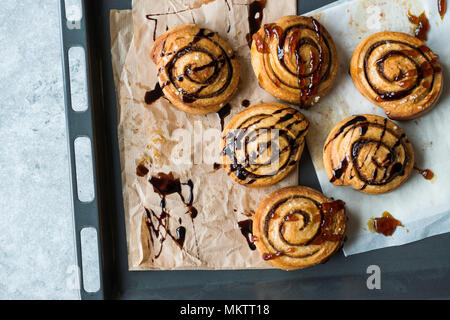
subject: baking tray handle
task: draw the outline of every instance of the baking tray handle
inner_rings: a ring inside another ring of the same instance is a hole
[[[80,47],[84,49],[86,71],[86,75],[90,75],[89,70],[91,63],[87,48],[87,34],[85,14],[86,14],[84,1],[81,1],[81,20],[75,22],[71,21],[66,18],[66,9],[65,0],[60,0],[59,3],[63,75],[65,103],[67,135],[69,148],[69,152],[71,187],[74,218],[76,253],[77,263],[79,270],[79,281],[78,285],[81,299],[85,300],[98,299],[104,299],[102,270],[103,270],[101,235],[99,231],[99,203],[97,195],[97,187],[96,183],[97,177],[96,166],[92,165],[94,184],[93,200],[88,202],[79,201],[78,194],[77,177],[75,155],[75,140],[80,137],[85,137],[90,139],[91,143],[91,152],[93,164],[96,164],[96,154],[93,149],[94,147],[94,138],[92,106],[93,98],[91,94],[92,85],[90,77],[86,76],[87,104],[87,109],[83,111],[74,111],[72,104],[69,55],[70,47]],[[97,233],[97,245],[99,260],[99,290],[95,292],[90,292],[86,291],[83,285],[83,271],[81,237],[81,230],[85,228],[94,228]]]

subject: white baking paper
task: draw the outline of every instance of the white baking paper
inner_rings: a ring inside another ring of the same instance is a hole
[[[324,25],[332,36],[336,44],[340,62],[338,76],[331,92],[316,105],[305,113],[312,123],[307,140],[324,195],[345,200],[349,216],[348,240],[344,247],[345,254],[349,255],[385,247],[403,244],[450,231],[450,135],[449,131],[450,117],[450,93],[448,84],[450,61],[450,16],[448,12],[443,21],[440,19],[436,0],[415,0],[411,1],[391,0],[359,0],[355,1],[341,1],[310,13]],[[398,31],[413,34],[414,27],[407,19],[408,10],[417,15],[425,10],[431,26],[426,43],[439,57],[443,68],[444,86],[442,94],[435,108],[426,115],[416,120],[397,122],[406,133],[414,148],[417,166],[423,169],[427,168],[435,172],[435,178],[431,181],[426,180],[418,173],[414,171],[409,179],[399,188],[390,193],[381,195],[367,195],[348,187],[336,187],[329,182],[322,161],[322,152],[325,139],[336,123],[354,114],[369,113],[385,116],[384,111],[367,100],[357,91],[348,72],[351,56],[358,43],[370,34],[382,31]],[[369,232],[367,222],[372,217],[380,217],[384,211],[388,211],[396,218],[402,221],[405,227],[397,229],[393,236],[389,237]]]

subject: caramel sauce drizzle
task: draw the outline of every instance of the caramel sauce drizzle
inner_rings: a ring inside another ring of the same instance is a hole
[[[435,174],[429,169],[421,169],[417,167],[414,167],[414,169],[418,172],[427,180],[432,180],[435,176]]]
[[[284,255],[284,253],[280,251],[277,252],[273,254],[265,253],[262,255],[262,258],[266,261],[274,259],[280,257]]]
[[[329,47],[327,42],[322,35],[322,27],[317,20],[312,17],[310,17],[312,26],[299,25],[292,27],[294,28],[288,39],[286,39],[286,32],[290,30],[283,30],[279,25],[273,24],[268,24],[264,25],[265,38],[256,32],[253,37],[257,51],[261,53],[265,54],[270,52],[269,46],[266,39],[270,42],[273,38],[277,38],[277,57],[283,67],[286,67],[284,60],[286,52],[295,57],[296,65],[296,69],[295,73],[289,70],[288,72],[296,76],[298,85],[294,88],[299,90],[299,106],[303,108],[308,102],[317,92],[321,79],[327,75],[331,64],[328,64],[328,68],[323,76],[322,74],[324,61],[324,48],[322,48],[323,43],[329,52]],[[306,42],[316,48],[311,50],[309,64],[310,72],[307,72],[306,62],[302,60],[300,53],[300,49]],[[299,29],[304,28],[311,30],[315,33],[316,39],[306,38],[302,38]],[[282,83],[286,86],[292,87],[275,77],[272,81],[278,86]],[[288,41],[288,50],[285,52],[284,46],[285,40]]]
[[[334,201],[320,204],[319,207],[322,210],[328,213],[332,214],[337,212],[341,210],[345,207],[345,202],[341,200],[336,200]]]
[[[447,8],[447,1],[445,0],[438,0],[438,10],[442,20],[444,19],[444,16],[446,12]]]
[[[312,199],[302,196],[294,196],[294,198],[303,198],[308,199],[316,203],[316,205],[321,212],[321,214],[315,216],[312,222],[315,223],[320,222],[320,226],[316,235],[304,245],[319,245],[327,241],[338,242],[342,241],[345,238],[340,234],[334,234],[330,227],[332,226],[335,214],[346,207],[343,200],[335,200],[324,203],[319,203]],[[264,232],[267,238],[269,220],[277,218],[279,217],[276,213],[277,208],[292,198],[284,199],[273,206],[266,217]],[[265,260],[271,260],[283,256],[295,251],[295,249],[291,247],[284,252],[278,250],[274,253],[264,253],[261,257]],[[299,219],[293,214],[288,214],[282,219],[285,221],[295,221]],[[310,223],[305,216],[306,221],[305,224]],[[269,242],[275,250],[274,246],[269,239]]]
[[[421,85],[426,89],[430,91],[433,86],[435,74],[442,72],[442,68],[437,57],[430,58],[428,54],[431,50],[425,45],[415,47],[405,42],[393,40],[384,40],[373,44],[368,50],[364,59],[364,71],[365,77],[373,91],[377,93],[375,100],[379,102],[398,100],[403,98],[411,94],[415,88]],[[376,61],[376,68],[381,77],[390,82],[396,82],[403,90],[388,92],[378,89],[378,87],[372,83],[368,76],[368,61],[373,51],[379,46],[390,43],[401,44],[410,47],[410,49],[398,50],[389,51]],[[390,80],[384,73],[384,64],[386,60],[393,56],[399,56],[409,60],[416,65],[416,69],[409,70],[405,72],[402,71]],[[426,60],[419,65],[414,59],[419,56],[421,56]],[[429,76],[433,76],[430,80],[422,81]]]
[[[278,39],[277,44],[277,55],[279,60],[282,60],[284,56],[284,51],[283,47],[284,39],[284,33],[283,29],[279,26],[275,24],[267,24],[264,26],[264,30],[266,34],[268,39],[271,40],[274,36]]]
[[[316,34],[316,39],[319,44],[317,47],[318,51],[318,57],[312,50],[310,54],[310,63],[311,73],[310,77],[309,86],[304,76],[306,69],[300,55],[299,49],[300,49],[299,45],[301,40],[300,34],[297,30],[293,32],[289,40],[289,45],[291,53],[294,53],[296,58],[298,84],[300,91],[299,103],[300,107],[304,107],[309,99],[316,94],[318,85],[321,79],[321,74],[323,63],[323,52],[320,43],[322,39],[321,31],[322,27],[318,21],[311,17],[311,22],[313,26],[313,30]]]
[[[269,49],[268,45],[265,41],[263,37],[262,37],[257,33],[256,32],[253,36],[253,41],[254,39],[256,48],[259,53],[269,53]]]
[[[404,227],[404,225],[398,220],[393,217],[389,212],[385,211],[382,215],[382,217],[372,218],[368,221],[367,225],[368,225],[370,231],[373,232],[382,234],[386,236],[391,236],[399,226]]]
[[[425,11],[423,12],[418,16],[413,15],[409,10],[408,12],[408,18],[411,23],[416,25],[415,36],[419,39],[423,41],[427,41],[427,34],[430,28],[430,25],[427,17],[426,16]]]
[[[337,242],[342,240],[343,236],[339,234],[334,234],[330,229],[333,222],[333,218],[334,214],[343,209],[345,205],[344,201],[340,200],[334,200],[334,201],[326,203],[319,204],[319,208],[323,211],[323,214],[321,222],[320,229],[318,233],[310,242],[310,244],[318,245],[323,243],[327,241]]]

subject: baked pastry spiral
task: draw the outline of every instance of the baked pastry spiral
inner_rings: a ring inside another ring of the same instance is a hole
[[[338,65],[337,53],[333,40],[327,31],[318,21],[311,17],[295,16],[286,16],[271,24],[266,24],[254,35],[251,50],[251,60],[254,71],[261,86],[272,95],[282,100],[304,107],[311,106],[327,93],[331,87],[336,76]]]
[[[437,57],[422,41],[417,38],[404,33],[396,32],[381,32],[369,36],[358,45],[353,54],[350,66],[350,73],[356,87],[365,97],[378,106],[384,108],[387,116],[392,119],[401,120],[413,119],[422,116],[432,108],[439,97],[442,86],[442,70]]]
[[[371,194],[385,193],[395,189],[407,179],[414,167],[414,154],[412,146],[405,134],[399,126],[386,118],[374,115],[356,115],[342,121],[333,128],[325,142],[323,157],[324,165],[330,182],[338,186],[350,185],[354,189]]]
[[[309,123],[305,117],[298,111],[285,105],[277,103],[269,103],[253,106],[236,115],[226,126],[222,134],[222,159],[223,165],[229,176],[237,182],[250,187],[262,187],[275,184],[287,176],[295,167],[301,156],[305,142],[305,137],[308,131]]]
[[[340,200],[332,201],[319,192],[307,187],[298,186],[280,189],[261,202],[253,218],[253,239],[256,246],[263,256],[263,259],[275,267],[286,270],[290,270],[304,268],[327,261],[330,256],[340,248],[344,240],[347,218],[345,212],[344,203]]]
[[[188,113],[197,114],[204,114],[216,112],[228,102],[234,94],[238,86],[240,71],[240,64],[231,46],[215,32],[200,27],[194,24],[186,24],[172,28],[157,38],[151,50],[150,55],[157,67],[159,84],[166,98],[177,108]]]

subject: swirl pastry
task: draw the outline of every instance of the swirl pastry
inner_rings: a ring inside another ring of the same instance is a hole
[[[311,17],[295,16],[286,16],[271,24],[266,24],[254,35],[251,50],[251,60],[254,71],[261,86],[271,94],[280,99],[304,107],[311,106],[327,93],[331,87],[336,76],[338,66],[337,53],[333,40],[327,31],[318,21]]]
[[[431,109],[439,97],[442,86],[442,70],[437,57],[421,40],[407,34],[396,32],[380,32],[370,36],[360,43],[355,50],[352,57],[350,67],[350,73],[356,87],[365,97],[378,106],[384,108],[387,116],[392,119],[401,120],[413,119],[421,116]]]
[[[201,114],[216,112],[228,102],[234,94],[238,86],[240,71],[240,64],[230,45],[215,32],[201,28],[194,24],[184,24],[171,29],[160,36],[153,45],[150,55],[157,67],[159,84],[166,98],[177,108],[188,113]]]
[[[236,115],[226,126],[222,134],[222,158],[223,166],[231,178],[241,184],[251,187],[262,187],[275,184],[287,176],[295,167],[301,156],[305,142],[304,138],[308,131],[309,123],[299,111],[279,103],[270,103],[253,106]]]
[[[407,179],[414,167],[414,154],[412,146],[402,129],[394,123],[386,118],[374,115],[357,115],[346,119],[337,124],[330,133],[325,143],[323,156],[324,166],[331,183],[338,186],[350,185],[354,189],[371,194],[386,193],[396,188]]]
[[[347,218],[345,213],[344,204],[341,200],[331,201],[319,192],[307,187],[298,186],[280,189],[261,202],[253,218],[253,241],[265,260],[275,267],[286,270],[290,270],[304,268],[327,261],[330,256],[340,248],[344,240]]]

